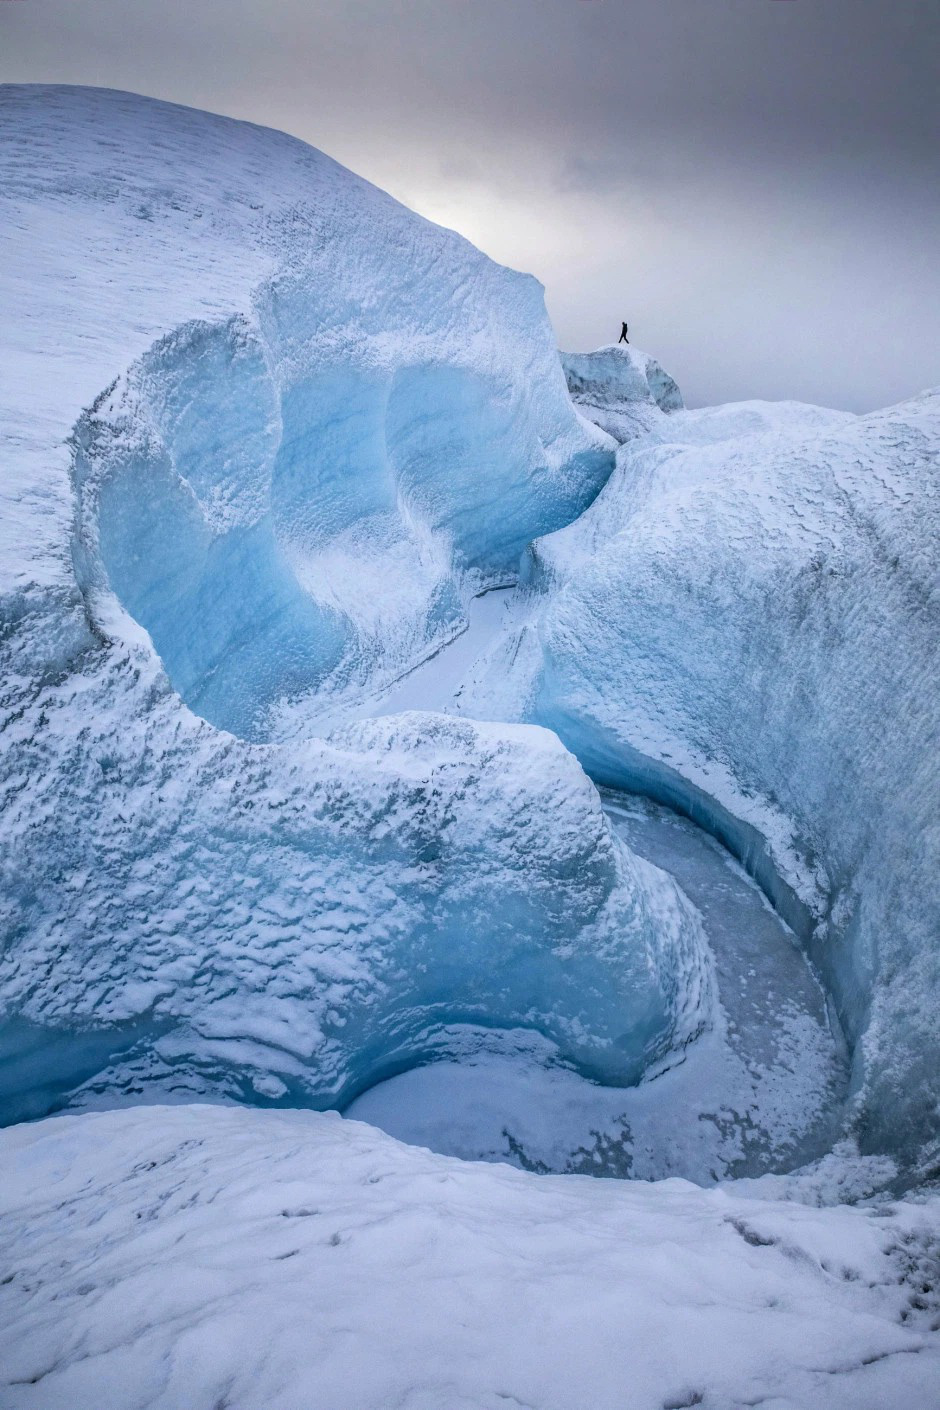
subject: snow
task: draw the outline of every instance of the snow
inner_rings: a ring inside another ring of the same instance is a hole
[[[282,701],[271,716],[271,737],[279,742],[312,734],[325,735],[348,720],[395,714],[414,709],[450,713],[458,710],[465,680],[482,656],[505,639],[521,612],[520,594],[515,586],[496,587],[472,597],[464,609],[465,622],[450,639],[434,647],[424,659],[406,669],[398,679],[382,683],[372,692],[361,692],[354,701],[347,699],[318,701],[305,698],[297,702]]]
[[[528,1175],[508,1167],[457,1162],[397,1143],[372,1128],[329,1115],[192,1107],[141,1109],[54,1119],[0,1133],[6,1177],[0,1188],[6,1274],[0,1288],[0,1374],[8,1410],[219,1410],[293,1410],[313,1406],[362,1410],[492,1410],[521,1405],[546,1410],[660,1410],[670,1406],[730,1410],[756,1404],[787,1410],[881,1410],[934,1405],[940,1370],[936,1276],[938,1205],[910,1200],[859,1207],[801,1204],[799,1182],[773,1193],[731,1186],[704,1191],[676,1179],[655,1184]]]

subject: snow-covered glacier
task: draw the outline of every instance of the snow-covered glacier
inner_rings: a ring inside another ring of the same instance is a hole
[[[30,87],[0,90],[3,345],[0,504],[0,1111],[1,1133],[0,1383],[8,1405],[54,1410],[499,1407],[733,1410],[756,1403],[838,1410],[931,1404],[940,1381],[936,1168],[940,1059],[938,996],[937,394],[865,418],[786,402],[689,410],[659,362],[631,346],[558,356],[537,281],[501,268],[299,141],[249,125],[111,91]],[[521,1167],[455,1160],[421,1146]],[[589,1182],[560,1171],[637,1177]]]
[[[8,1410],[215,1410],[226,1404],[244,1410],[498,1410],[519,1406],[548,1410],[737,1410],[754,1403],[796,1410],[923,1410],[935,1404],[940,1364],[936,1278],[937,1204],[816,1205],[828,1186],[822,1173],[798,1201],[788,1181],[703,1190],[682,1181],[650,1183],[533,1176],[504,1165],[461,1163],[392,1141],[368,1126],[322,1114],[185,1106],[93,1113],[16,1127],[2,1135],[8,1175],[0,1184],[0,1219],[6,1224],[10,1279],[0,1285],[0,1381]]]

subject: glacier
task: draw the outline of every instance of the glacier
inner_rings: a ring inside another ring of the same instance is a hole
[[[851,1054],[851,1092],[844,1123],[867,1152],[892,1152],[914,1180],[935,1169],[940,1142],[940,1035],[936,999],[940,983],[940,908],[937,901],[940,699],[937,689],[940,393],[930,392],[864,417],[796,403],[749,403],[686,411],[644,352],[614,346],[563,360],[575,403],[621,441],[616,470],[592,505],[573,524],[532,544],[524,564],[525,597],[508,631],[467,670],[453,708],[476,717],[533,720],[555,731],[598,784],[656,799],[695,820],[739,858],[792,929],[822,977]]]
[[[634,854],[610,828],[592,784],[554,736],[525,725],[489,726],[419,715],[355,722],[357,695],[399,675],[464,626],[473,595],[514,575],[526,543],[581,511],[613,467],[612,443],[572,410],[536,281],[496,267],[458,236],[432,226],[299,142],[243,125],[107,92],[13,89],[5,94],[9,208],[20,254],[4,270],[17,330],[5,417],[17,470],[6,486],[4,674],[9,683],[3,754],[3,1095],[6,1120],[143,1092],[330,1107],[460,1041],[466,1026],[538,1032],[554,1058],[599,1081],[629,1083],[682,1049],[712,1023],[711,961],[696,911],[672,880]],[[36,409],[16,369],[52,325],[69,341],[55,403]],[[348,710],[327,740],[297,734],[311,694]],[[75,244],[61,245],[63,219],[79,236],[81,278],[101,288],[105,304],[74,289]],[[276,744],[273,721],[294,718],[289,744]]]
[[[326,1404],[675,1410],[760,1403],[852,1409],[931,1403],[940,1382],[938,973],[937,392],[864,417],[788,402],[691,409],[658,361],[632,346],[558,355],[537,280],[501,268],[295,138],[114,91],[19,86],[0,90],[0,199],[4,212],[0,561],[0,1123],[2,1394],[12,1407],[204,1410]]]

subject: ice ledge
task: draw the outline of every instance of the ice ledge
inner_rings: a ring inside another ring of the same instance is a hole
[[[629,403],[654,404],[665,412],[683,410],[684,406],[682,395],[675,381],[652,356],[630,345],[611,344],[588,353],[560,353],[570,395],[576,403],[619,410]]]

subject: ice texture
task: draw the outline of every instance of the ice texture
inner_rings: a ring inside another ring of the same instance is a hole
[[[2,199],[10,238],[0,274],[8,333],[2,382],[5,473],[0,605],[5,690],[0,781],[3,814],[0,1086],[7,1121],[64,1106],[171,1094],[324,1106],[345,1101],[381,1077],[447,1050],[461,1024],[536,1031],[558,1058],[601,1080],[625,1084],[682,1049],[713,1020],[712,966],[696,911],[673,882],[613,835],[591,783],[553,735],[526,725],[484,725],[418,714],[344,725],[328,740],[304,738],[304,711],[344,702],[393,680],[463,627],[472,594],[514,578],[525,545],[583,510],[613,467],[612,442],[572,410],[537,281],[496,266],[457,235],[429,224],[304,144],[277,133],[128,95],[89,90],[5,89]]]
[[[824,991],[791,930],[728,851],[689,820],[649,800],[604,790],[603,803],[615,829],[631,849],[672,875],[698,910],[715,965],[716,1022],[684,1056],[630,1089],[597,1085],[551,1059],[538,1035],[522,1031],[497,1033],[463,1028],[461,1049],[455,1040],[445,1059],[407,1071],[365,1091],[345,1112],[413,1143],[462,1158],[510,1161],[528,1170],[650,1180],[679,1176],[700,1183],[791,1169],[827,1154],[840,1134],[848,1068],[837,1025],[831,1023]]]
[[[940,961],[937,877],[940,867],[940,694],[937,690],[940,400],[937,391],[862,418],[782,403],[675,412],[622,446],[613,478],[576,524],[535,544],[530,563],[536,606],[512,647],[517,679],[509,683],[498,659],[491,674],[510,713],[554,728],[596,781],[648,793],[702,821],[738,853],[803,939],[830,988],[854,1053],[854,1128],[866,1149],[902,1152],[914,1169],[929,1167],[940,1130]],[[467,709],[486,709],[468,696]]]
[[[929,1406],[938,1399],[937,1197],[890,1198],[930,1167],[937,1097],[936,395],[866,418],[765,402],[689,413],[661,368],[633,347],[558,359],[536,282],[504,270],[292,138],[128,95],[31,87],[4,91],[0,538],[0,1014],[0,1110],[5,1121],[82,1111],[0,1132],[0,1395],[12,1410],[295,1410],[301,1406],[570,1410]],[[593,1181],[452,1161],[333,1114],[250,1108],[370,1104],[396,1084],[478,1080],[491,1106],[526,1087],[516,1157],[566,1167],[536,1127],[555,1102],[589,1123],[622,1101],[631,1136],[598,1130],[581,1168],[617,1174],[718,1176],[831,1152],[804,1169],[704,1191],[682,1181]],[[833,1118],[842,1073],[821,995],[782,922],[702,836],[649,803],[600,796],[593,779],[651,795],[699,819],[742,858],[826,975],[854,1051],[853,1143]]]

